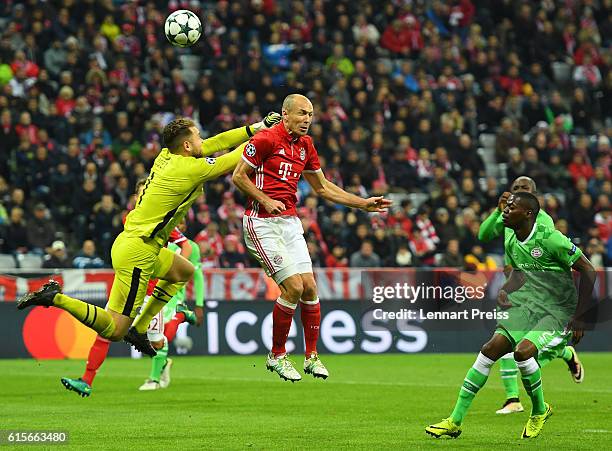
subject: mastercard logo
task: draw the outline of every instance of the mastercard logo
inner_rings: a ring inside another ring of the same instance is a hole
[[[67,358],[80,359],[87,358],[91,346],[96,336],[96,332],[86,327],[65,311],[56,308],[34,307],[27,316],[23,325],[22,333],[24,345],[32,357],[36,359],[62,359]]]

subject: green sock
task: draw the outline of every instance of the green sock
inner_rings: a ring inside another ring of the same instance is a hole
[[[150,375],[150,379],[154,381],[159,382],[161,374],[165,365],[167,361],[168,349],[168,345],[167,340],[164,340],[164,346],[159,350],[157,350],[157,354],[152,359],[152,363]]]
[[[71,297],[60,293],[54,297],[53,305],[69,313],[86,326],[96,331],[101,336],[108,339],[113,333],[115,329],[115,325],[111,315],[105,310],[99,307]]]
[[[571,361],[573,357],[573,353],[570,347],[566,346],[561,353],[560,356],[565,362],[567,362]]]
[[[468,371],[461,387],[457,401],[453,411],[450,416],[452,421],[457,425],[461,424],[476,394],[485,384],[489,376],[490,369],[494,362],[480,352],[475,363]]]
[[[500,372],[506,395],[506,399],[519,398],[518,379],[517,377],[519,372],[512,353],[510,353],[503,356],[500,360]]]
[[[518,362],[516,363],[521,373],[524,387],[532,402],[532,408],[531,415],[539,415],[545,413],[546,409],[543,392],[541,376],[541,371],[535,359],[533,357],[527,360]]]

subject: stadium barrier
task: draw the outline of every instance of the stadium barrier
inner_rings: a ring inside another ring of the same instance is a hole
[[[453,287],[460,287],[488,285],[487,298],[480,306],[480,311],[494,310],[494,296],[503,275],[498,272],[472,274],[454,270],[393,270],[319,269],[315,272],[322,299],[322,319],[319,344],[321,353],[360,353],[471,352],[478,349],[494,328],[495,318],[486,318],[470,322],[468,327],[446,327],[442,321],[413,320],[398,317],[381,321],[363,313],[371,307],[373,286],[392,287],[399,281],[409,282],[413,286],[424,286],[425,282],[448,287],[451,279]],[[13,301],[25,292],[38,288],[51,276],[63,282],[67,294],[103,305],[114,277],[111,270],[67,270],[59,272],[13,272],[0,274],[0,331],[1,337],[0,358],[17,358],[30,357],[41,359],[85,358],[96,334],[62,310],[40,307],[18,312]],[[198,355],[240,354],[264,354],[271,347],[272,311],[270,302],[264,300],[270,289],[261,270],[206,270],[207,294],[205,321],[201,328],[189,327],[187,333],[193,343],[190,353]],[[612,321],[607,314],[586,333],[580,349],[586,351],[612,351]],[[288,345],[288,352],[303,353],[303,337],[298,312],[292,325]],[[612,286],[612,269],[599,272],[597,291],[599,300],[605,300],[608,307]],[[124,342],[111,346],[111,356],[130,356],[130,348]]]
[[[435,283],[434,278],[442,279],[450,275],[461,278],[464,284],[474,284],[473,280],[483,277],[490,281],[494,276],[497,283],[493,286],[498,288],[502,270],[472,273],[450,268],[381,268],[371,269],[349,268],[315,268],[314,272],[319,296],[321,300],[343,300],[360,301],[367,297],[369,288],[374,284],[391,285],[399,282],[417,285],[422,282]],[[51,278],[58,280],[62,284],[64,293],[77,298],[96,303],[106,303],[114,278],[114,272],[110,269],[24,270],[13,269],[0,271],[0,302],[12,302],[27,292],[38,289]],[[205,284],[205,299],[234,301],[247,300],[275,300],[280,292],[271,279],[260,269],[203,269]],[[612,267],[598,271],[597,289],[601,298],[612,295]],[[192,298],[191,291],[192,283],[188,283],[188,299]]]

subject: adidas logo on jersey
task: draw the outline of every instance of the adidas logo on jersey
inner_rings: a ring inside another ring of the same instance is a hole
[[[278,152],[279,155],[286,155],[285,150],[282,148],[280,148]]]

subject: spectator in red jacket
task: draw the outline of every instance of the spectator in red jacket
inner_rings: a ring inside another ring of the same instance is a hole
[[[575,153],[573,157],[572,162],[568,166],[568,170],[575,183],[579,178],[583,177],[589,180],[593,175],[593,169],[590,163],[588,163],[583,155],[579,153]]]
[[[23,136],[27,136],[29,143],[34,145],[38,144],[38,127],[32,123],[30,112],[25,111],[20,114],[20,118],[19,123],[15,127],[15,131],[20,140]]]
[[[397,224],[402,229],[406,236],[411,236],[413,227],[413,223],[411,219],[406,215],[403,209],[396,209],[393,214],[389,216],[387,220],[387,224],[389,228],[394,228]]]
[[[33,61],[27,59],[26,54],[20,50],[15,53],[15,58],[10,66],[13,72],[16,73],[19,69],[23,69],[26,77],[29,78],[36,78],[39,73],[39,66]]]
[[[414,17],[408,16],[405,21],[396,20],[386,28],[381,39],[381,46],[396,54],[407,55],[412,52],[419,51],[423,48],[423,40],[421,35],[420,26]]]
[[[76,106],[76,102],[74,98],[74,90],[69,86],[65,85],[60,89],[58,98],[55,103],[57,110],[58,114],[64,116],[69,116]]]
[[[349,266],[349,261],[346,255],[346,249],[339,245],[337,245],[332,248],[332,252],[326,257],[325,262],[325,266],[332,268],[345,268]]]
[[[475,12],[475,8],[471,1],[472,0],[454,0],[451,9],[449,18],[449,22],[451,26],[455,27],[464,28],[470,25],[474,16]]]

